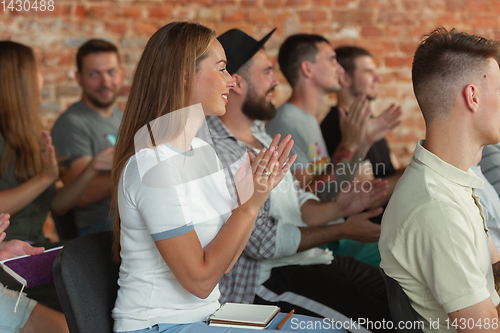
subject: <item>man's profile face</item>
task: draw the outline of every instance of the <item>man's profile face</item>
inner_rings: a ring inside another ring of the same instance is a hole
[[[77,79],[83,90],[83,95],[86,100],[98,108],[108,108],[114,103],[116,99],[123,82],[123,70],[120,66],[118,59],[117,54],[113,52],[106,52],[104,53],[92,53],[85,56],[82,60],[82,67],[81,72],[77,73]]]
[[[481,122],[477,127],[482,133],[485,139],[483,144],[497,144],[500,140],[500,68],[498,63],[493,59],[491,57],[485,67],[483,81],[480,85],[479,104],[478,110]]]
[[[377,73],[377,66],[375,62],[372,57],[364,55],[357,57],[354,61],[355,69],[349,89],[352,95],[356,97],[365,94],[368,100],[372,100],[376,98],[378,94],[378,88],[380,80],[380,77]]]
[[[326,93],[337,92],[339,91],[341,87],[339,81],[340,77],[344,72],[343,67],[337,62],[336,55],[331,45],[325,42],[321,42],[316,44],[318,50],[315,63],[311,63],[312,75],[312,82],[321,89],[325,90]]]
[[[276,108],[272,102],[275,88],[279,83],[272,70],[272,62],[267,55],[265,51],[261,48],[252,58],[251,67],[249,73],[249,77],[245,79],[247,84],[246,96],[242,106],[242,112],[251,119],[258,120],[268,120],[273,118],[276,112]]]

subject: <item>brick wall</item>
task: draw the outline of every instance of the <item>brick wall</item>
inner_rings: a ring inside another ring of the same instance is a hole
[[[55,118],[70,104],[79,98],[80,90],[74,78],[76,68],[74,59],[77,47],[89,37],[98,37],[110,39],[120,46],[123,65],[126,69],[126,81],[119,98],[119,104],[123,109],[129,89],[133,70],[149,37],[161,26],[173,20],[195,20],[221,32],[237,27],[259,39],[276,26],[278,30],[266,45],[269,54],[275,59],[280,44],[288,35],[299,32],[310,32],[324,35],[333,45],[350,44],[366,47],[374,54],[383,78],[380,97],[374,104],[374,113],[379,112],[393,102],[401,103],[404,111],[403,122],[389,137],[390,144],[400,158],[408,162],[416,141],[424,136],[424,124],[412,91],[410,76],[412,56],[422,34],[433,30],[436,26],[453,27],[490,38],[500,39],[500,1],[494,0],[178,0],[118,1],[55,0],[54,11],[36,12],[32,10],[20,12],[4,10],[2,1],[8,6],[10,0],[0,0],[0,39],[10,39],[34,47],[41,62],[41,68],[45,78],[45,85],[42,92],[42,111],[45,127],[50,128]],[[281,83],[276,96],[276,105],[282,104],[287,98],[291,90],[276,66]],[[333,104],[336,98],[333,94],[327,103]]]

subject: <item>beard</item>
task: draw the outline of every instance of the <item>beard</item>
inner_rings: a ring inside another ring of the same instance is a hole
[[[108,101],[102,101],[100,100],[96,97],[91,94],[86,94],[87,97],[90,102],[94,105],[100,108],[107,108],[114,104],[117,98],[117,93],[114,93],[113,97]]]
[[[249,119],[265,121],[274,118],[276,112],[276,108],[272,102],[267,102],[266,97],[267,93],[274,91],[275,88],[273,87],[266,92],[263,96],[258,96],[253,85],[249,84],[248,87],[248,92],[242,106],[242,111]]]

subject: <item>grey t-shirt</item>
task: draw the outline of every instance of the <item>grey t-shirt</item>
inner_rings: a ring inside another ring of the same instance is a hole
[[[104,117],[91,109],[83,102],[79,101],[70,106],[56,121],[54,125],[51,133],[54,146],[59,158],[67,157],[63,164],[64,167],[68,167],[76,160],[84,156],[95,156],[95,154],[104,149],[115,145],[118,131],[121,121],[123,113],[119,110],[115,108],[110,118]],[[100,201],[94,203],[85,207],[74,207],[75,223],[78,228],[83,228],[108,217],[112,198],[108,197]]]
[[[322,173],[326,164],[329,163],[329,157],[319,124],[316,118],[303,111],[292,104],[285,103],[278,109],[275,117],[266,124],[266,129],[272,137],[279,133],[283,137],[288,134],[291,134],[294,141],[294,145],[290,154],[297,154],[297,158],[292,167],[292,170],[297,170],[311,168],[314,175]]]

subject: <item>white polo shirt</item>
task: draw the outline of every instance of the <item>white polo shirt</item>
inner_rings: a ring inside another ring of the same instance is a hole
[[[470,170],[465,172],[443,161],[423,147],[422,140],[417,145],[412,161],[399,181],[383,216],[379,247],[382,260],[381,266],[387,274],[397,280],[409,298],[412,305],[425,324],[424,332],[430,332],[429,321],[435,322],[439,320],[439,331],[453,332],[457,330],[451,326],[448,313],[476,304],[490,297],[495,307],[500,303],[500,298],[495,290],[487,228],[485,224],[479,198],[475,193],[475,188],[482,188],[484,182]]]

